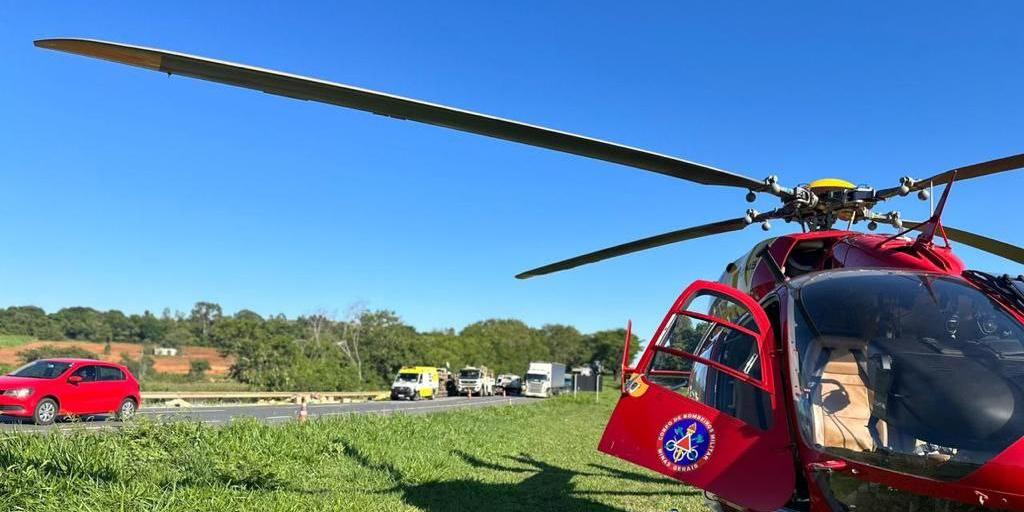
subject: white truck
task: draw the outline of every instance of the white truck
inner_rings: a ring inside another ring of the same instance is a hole
[[[524,395],[532,397],[548,397],[559,394],[563,390],[565,383],[565,364],[547,362],[530,362],[525,378],[525,382]]]
[[[459,395],[467,395],[471,393],[478,396],[490,396],[494,395],[494,387],[495,381],[493,372],[485,367],[476,367],[468,366],[460,369],[457,379],[457,390]]]

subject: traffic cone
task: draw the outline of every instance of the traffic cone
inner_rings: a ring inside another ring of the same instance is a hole
[[[298,420],[301,424],[307,421],[309,413],[307,403],[306,401],[302,401],[301,404],[300,409],[298,413]]]
[[[468,390],[467,398],[470,399],[472,398],[472,389]]]

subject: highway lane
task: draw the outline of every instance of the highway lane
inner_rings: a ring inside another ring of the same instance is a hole
[[[423,414],[469,408],[518,405],[537,403],[537,399],[518,397],[447,397],[434,400],[412,401],[374,401],[358,403],[314,404],[308,405],[309,419],[350,414],[389,414],[394,413]],[[281,405],[232,405],[182,408],[148,407],[144,404],[138,415],[158,421],[192,420],[214,425],[224,425],[233,419],[247,417],[273,424],[297,420],[299,406],[293,404]],[[0,417],[0,432],[44,432],[55,429],[66,430],[78,429],[91,430],[118,428],[124,423],[105,417],[95,417],[77,421],[62,421],[50,426],[38,426],[9,417]]]

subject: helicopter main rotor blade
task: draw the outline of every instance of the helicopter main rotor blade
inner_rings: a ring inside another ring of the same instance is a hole
[[[741,230],[749,225],[743,217],[683,229],[653,236],[607,248],[526,271],[515,276],[519,280],[570,269],[583,265],[669,244],[711,235]]]
[[[556,130],[342,84],[223,61],[162,50],[87,39],[44,39],[35,41],[36,46],[120,63],[157,71],[217,82],[297,99],[332,104],[405,120],[410,120],[568,153],[633,167],[703,184],[735,187],[757,191],[770,190],[762,181],[731,172],[653,152]]]
[[[1024,168],[1024,153],[1011,156],[974,164],[943,172],[926,179],[919,180],[909,187],[909,192],[916,192],[934,185],[949,183],[955,174],[957,182],[969,179]],[[877,195],[884,200],[900,194],[900,187],[895,187],[887,189],[880,190]]]
[[[967,231],[947,226],[943,224],[941,228],[945,233],[948,238],[955,241],[1007,259],[1024,265],[1024,248],[1019,247],[1002,241],[990,238]],[[903,220],[904,227],[916,230],[920,230],[924,223]]]

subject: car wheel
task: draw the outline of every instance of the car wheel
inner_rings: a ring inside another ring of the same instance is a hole
[[[44,398],[39,401],[36,406],[33,417],[34,423],[38,425],[50,425],[56,420],[58,412],[58,404],[53,398]]]
[[[137,405],[134,399],[130,398],[125,398],[121,403],[116,414],[116,418],[120,421],[129,421],[134,417],[137,411]]]

